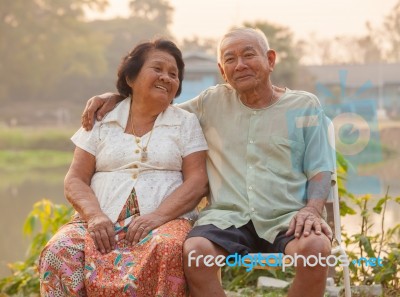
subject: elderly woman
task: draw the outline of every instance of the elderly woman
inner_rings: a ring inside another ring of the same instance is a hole
[[[117,90],[126,98],[100,122],[96,122],[92,132],[81,129],[71,138],[76,146],[72,163],[65,179],[65,195],[77,212],[71,222],[61,228],[42,251],[40,263],[41,296],[185,296],[185,281],[182,265],[182,245],[196,215],[194,208],[207,192],[208,184],[205,166],[206,143],[196,116],[171,105],[172,100],[181,93],[184,65],[180,50],[170,41],[159,39],[152,42],[146,42],[138,45],[123,59],[118,71]]]

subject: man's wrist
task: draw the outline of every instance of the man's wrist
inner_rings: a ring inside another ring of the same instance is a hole
[[[316,207],[311,205],[307,205],[302,209],[309,208],[307,209],[312,209],[314,213],[315,211],[318,215],[319,216],[321,217],[322,215],[322,210],[320,210]]]

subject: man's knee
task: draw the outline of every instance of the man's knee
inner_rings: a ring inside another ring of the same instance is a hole
[[[309,255],[316,255],[320,254],[323,256],[328,256],[331,252],[331,243],[327,236],[323,235],[314,235],[312,239],[311,238],[303,243],[300,247],[301,248],[300,253],[306,254]]]
[[[292,254],[296,253],[302,255],[316,255],[320,254],[322,256],[326,256],[330,255],[331,251],[331,243],[328,237],[322,234],[318,235],[312,233],[310,236],[306,237],[303,236],[299,239],[294,240],[288,244],[288,249],[287,253]]]
[[[199,262],[199,259],[212,252],[212,247],[211,243],[208,239],[201,237],[192,237],[187,239],[184,243],[183,250],[184,260],[185,266],[191,267],[192,266],[192,262]]]
[[[227,252],[207,239],[202,237],[193,237],[187,239],[184,244],[183,250],[184,264],[186,270],[190,270],[194,267],[198,269],[204,268],[215,269],[219,269],[219,267],[215,265],[210,265],[220,258],[224,258],[226,256]],[[205,264],[208,263],[208,265]]]

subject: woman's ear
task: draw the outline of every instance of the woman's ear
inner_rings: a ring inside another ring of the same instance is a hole
[[[129,87],[133,88],[134,82],[135,81],[127,77],[125,79],[128,86],[131,86]]]

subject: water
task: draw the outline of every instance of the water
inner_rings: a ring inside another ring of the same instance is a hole
[[[43,179],[39,182],[37,181],[38,175],[32,180],[28,180],[21,183],[19,181],[0,188],[0,234],[2,234],[0,241],[0,278],[11,273],[6,263],[23,260],[25,256],[30,240],[23,236],[22,232],[24,220],[32,209],[34,203],[44,198],[46,198],[56,203],[67,203],[63,194],[63,177],[68,170],[67,166],[63,171],[63,174],[57,173],[58,178],[58,182],[53,180],[50,183]],[[3,178],[0,173],[0,180]]]

